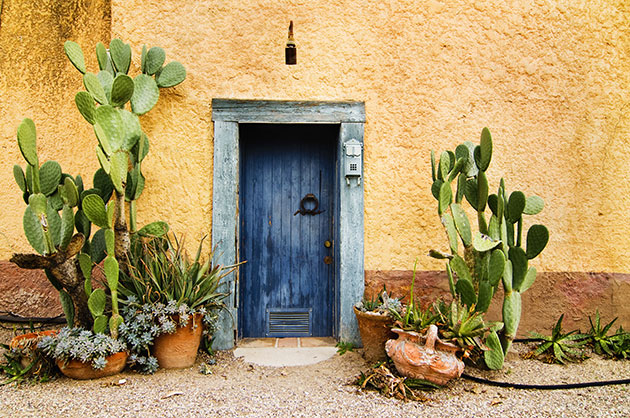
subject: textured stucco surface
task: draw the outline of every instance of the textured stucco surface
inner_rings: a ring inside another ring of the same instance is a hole
[[[623,1],[500,2],[432,1],[375,2],[371,1],[247,1],[164,1],[143,3],[114,0],[112,6],[112,35],[127,39],[137,51],[143,43],[164,46],[168,56],[186,64],[189,79],[145,119],[152,138],[156,138],[152,160],[146,163],[149,188],[141,206],[143,215],[156,210],[179,230],[194,234],[209,228],[211,155],[210,100],[214,97],[249,99],[357,100],[366,102],[365,153],[365,269],[409,269],[418,255],[420,271],[442,267],[424,256],[431,247],[446,247],[430,188],[429,149],[453,148],[460,140],[477,140],[482,127],[489,126],[495,138],[495,157],[489,173],[493,190],[503,175],[510,189],[521,187],[526,193],[542,195],[548,206],[537,220],[548,225],[552,235],[549,247],[536,263],[544,271],[629,271],[630,227],[624,215],[630,205],[630,170],[625,162],[630,131],[630,4]],[[298,66],[284,66],[283,55],[288,20],[294,20],[298,54]]]
[[[0,251],[0,259],[7,260],[13,252],[32,251],[23,233],[22,221],[25,205],[20,191],[13,178],[12,166],[18,164],[25,168],[26,164],[17,146],[16,131],[21,119],[29,117],[36,123],[38,137],[38,147],[40,163],[50,159],[60,163],[63,170],[72,175],[80,174],[91,188],[93,173],[98,167],[94,149],[96,142],[91,126],[83,120],[74,104],[74,94],[83,88],[81,75],[66,58],[63,49],[64,40],[71,39],[85,46],[88,67],[97,68],[93,48],[97,41],[109,42],[110,26],[110,0],[3,0],[0,21]]]
[[[22,160],[14,141],[16,126],[25,115],[34,118],[40,133],[40,155],[59,161],[68,173],[90,175],[96,168],[93,133],[75,109],[71,97],[81,88],[80,77],[63,56],[62,42],[69,37],[90,51],[96,41],[119,37],[132,44],[135,74],[142,44],[163,46],[169,60],[175,59],[187,66],[188,78],[182,85],[162,92],[159,104],[141,122],[151,138],[151,151],[143,167],[148,185],[139,203],[139,224],[158,219],[167,220],[175,231],[187,234],[189,244],[211,231],[212,128],[210,102],[212,98],[364,101],[366,105],[365,146],[365,270],[409,270],[418,256],[418,270],[442,270],[442,265],[425,256],[430,248],[447,249],[430,188],[429,150],[453,149],[462,140],[477,140],[482,127],[488,126],[493,134],[495,154],[488,173],[493,190],[504,176],[510,190],[517,188],[544,198],[548,207],[534,220],[547,225],[552,234],[548,249],[534,262],[540,271],[630,273],[630,223],[626,222],[630,199],[630,168],[625,157],[630,151],[630,4],[625,0],[480,2],[456,1],[314,1],[214,0],[111,1],[111,18],[109,1],[4,1],[0,31],[0,206],[0,259],[7,259],[11,252],[29,250],[20,225],[23,206],[9,168]],[[284,47],[289,19],[294,21],[298,52],[298,66],[284,66]],[[588,287],[594,278],[581,274],[574,279]],[[90,52],[88,66],[95,66]]]

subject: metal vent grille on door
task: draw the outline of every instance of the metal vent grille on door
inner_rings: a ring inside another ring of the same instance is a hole
[[[311,316],[312,309],[267,309],[267,323],[266,336],[271,337],[307,337],[312,335]]]

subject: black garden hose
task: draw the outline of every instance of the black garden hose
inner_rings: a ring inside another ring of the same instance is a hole
[[[460,377],[479,383],[481,383],[493,386],[520,389],[556,390],[561,389],[571,389],[591,387],[596,387],[612,385],[630,384],[630,379],[612,380],[589,382],[564,384],[542,385],[512,383],[488,380],[483,378],[472,376],[464,373]],[[524,343],[540,341],[540,339],[534,338],[521,338],[513,340],[513,342],[517,342]]]
[[[520,389],[556,390],[559,389],[571,389],[602,386],[626,384],[630,384],[630,379],[612,380],[577,383],[561,384],[547,385],[525,384],[503,382],[497,381],[493,381],[469,375],[464,373],[460,377],[479,383],[481,383],[493,386]]]
[[[0,322],[19,323],[30,323],[53,324],[61,324],[66,323],[65,316],[62,314],[55,317],[27,317],[11,312],[4,311],[0,311]]]

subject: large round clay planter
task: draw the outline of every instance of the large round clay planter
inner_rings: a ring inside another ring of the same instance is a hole
[[[70,360],[66,362],[57,359],[56,364],[64,375],[71,378],[80,380],[95,379],[114,375],[121,372],[125,367],[128,355],[126,352],[119,352],[106,357],[107,362],[105,367],[100,370],[93,369],[91,362],[85,363],[78,360]]]
[[[60,331],[56,330],[46,330],[36,332],[28,333],[16,336],[10,341],[9,345],[10,349],[19,349],[23,350],[23,356],[20,361],[21,365],[24,367],[28,367],[34,360],[33,352],[36,348],[38,343],[46,336],[54,336]]]
[[[425,337],[415,332],[410,332],[395,328],[392,331],[398,334],[398,339],[388,340],[385,347],[388,355],[394,362],[396,368],[401,375],[408,377],[427,380],[440,385],[445,385],[449,380],[461,376],[464,369],[464,364],[455,354],[458,349],[455,345],[441,341],[437,335],[438,330],[435,325],[431,325]]]
[[[159,366],[166,369],[184,368],[191,367],[195,362],[203,331],[202,316],[196,313],[185,327],[178,327],[174,333],[170,334],[162,334],[155,339],[153,347],[153,355],[157,358]],[[178,323],[178,317],[174,314],[173,319],[175,323]]]
[[[395,334],[391,332],[391,328],[393,321],[390,316],[373,312],[363,312],[354,307],[354,311],[357,318],[360,334],[364,349],[363,356],[368,362],[373,363],[379,361],[383,361],[387,359],[387,355],[385,351],[385,344],[388,339],[395,338]]]

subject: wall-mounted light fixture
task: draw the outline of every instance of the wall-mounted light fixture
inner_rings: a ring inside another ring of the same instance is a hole
[[[297,65],[297,50],[293,35],[293,21],[290,21],[288,36],[288,39],[285,50],[285,61],[286,65]]]

